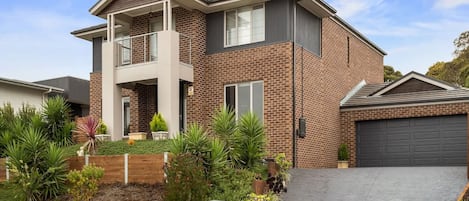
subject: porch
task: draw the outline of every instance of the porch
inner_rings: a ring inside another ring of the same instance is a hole
[[[151,115],[158,111],[162,113],[168,125],[170,137],[174,136],[180,130],[182,122],[181,113],[183,109],[182,104],[181,93],[186,83],[193,82],[192,49],[192,40],[191,36],[177,32],[173,10],[173,6],[170,0],[165,0],[136,6],[107,14],[107,39],[102,46],[102,113],[103,121],[107,124],[113,140],[119,140],[125,137],[126,129],[131,122],[138,122],[132,130],[136,132],[147,132],[148,124],[151,119]],[[123,89],[140,90],[136,88],[151,88],[151,91],[145,90],[136,93],[137,102],[133,103],[133,113],[138,110],[137,115],[127,113],[124,106]],[[148,99],[143,103],[141,98],[146,96],[155,98]],[[152,107],[144,109],[143,105],[152,105]],[[178,6],[177,10],[184,10]]]

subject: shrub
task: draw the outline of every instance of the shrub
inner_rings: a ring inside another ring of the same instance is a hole
[[[102,121],[102,119],[99,120],[99,125],[97,129],[97,134],[106,134],[107,132],[107,128],[106,124]]]
[[[168,182],[165,187],[165,201],[198,201],[207,200],[209,191],[209,187],[208,182],[204,173],[204,167],[203,160],[199,157],[188,153],[175,156],[170,162],[170,165],[167,169],[167,176]]]
[[[87,147],[87,151],[91,154],[95,154],[96,152],[96,135],[99,124],[99,123],[95,118],[91,116],[88,116],[81,119],[81,120],[77,122],[77,132],[83,134],[84,136],[85,134],[88,139],[84,146]]]
[[[11,184],[21,191],[17,196],[25,200],[49,200],[59,195],[64,192],[64,185],[66,177],[66,165],[62,149],[58,147],[53,143],[49,143],[46,137],[42,134],[40,130],[29,128],[19,137],[18,141],[7,145],[6,153],[10,158],[8,166],[9,165],[14,176]]]
[[[249,193],[248,199],[245,201],[278,201],[280,200],[276,194],[271,193],[260,195],[254,194],[256,193],[251,193],[250,195]]]
[[[153,115],[152,119],[149,124],[150,124],[150,130],[153,132],[164,131],[168,131],[167,125],[165,120],[160,112],[158,112]]]
[[[338,155],[338,160],[343,161],[345,161],[349,160],[349,154],[347,146],[345,143],[343,143],[339,146]]]
[[[65,130],[66,125],[70,122],[70,108],[69,104],[65,100],[65,99],[59,96],[56,96],[48,99],[43,106],[43,111],[42,115],[44,120],[46,124],[46,130],[48,138],[53,141],[57,143],[58,145],[63,146],[70,145],[72,141],[72,133]]]
[[[248,168],[253,170],[262,164],[262,160],[266,154],[265,150],[266,138],[263,126],[258,117],[254,113],[250,112],[243,115],[238,123],[238,127],[240,134],[239,150],[240,158],[241,163],[237,165],[243,168]]]
[[[215,112],[212,118],[212,129],[214,133],[225,145],[225,150],[227,153],[227,157],[231,165],[242,163],[240,159],[240,152],[241,150],[239,144],[241,138],[238,132],[238,128],[236,122],[235,113],[231,110],[225,106],[222,106]]]
[[[78,201],[87,201],[91,200],[94,195],[98,192],[98,185],[99,181],[104,175],[104,170],[105,169],[91,165],[86,166],[80,171],[73,170],[68,173],[67,177],[69,184],[68,193],[72,196],[73,200]]]
[[[248,194],[252,192],[252,188],[253,180],[255,177],[255,173],[245,169],[236,169],[227,167],[223,169],[224,174],[223,177],[218,179],[213,182],[214,186],[213,187],[210,195],[210,199],[214,200],[235,201],[245,200]]]

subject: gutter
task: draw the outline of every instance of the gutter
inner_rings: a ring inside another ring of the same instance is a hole
[[[47,91],[43,93],[42,94],[42,99],[43,105],[46,101],[46,95],[52,93],[52,88],[49,88],[48,91]]]

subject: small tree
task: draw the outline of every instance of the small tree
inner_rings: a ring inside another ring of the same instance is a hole
[[[338,160],[341,161],[348,161],[349,159],[349,154],[348,150],[347,145],[343,143],[339,146],[338,155]]]
[[[91,116],[89,116],[83,118],[77,122],[77,132],[78,132],[85,135],[88,139],[89,140],[85,143],[85,147],[87,147],[88,152],[92,154],[95,154],[96,148],[96,136],[99,123],[96,119]]]

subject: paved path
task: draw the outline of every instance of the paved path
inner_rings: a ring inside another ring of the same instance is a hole
[[[461,190],[462,191],[467,181],[466,176],[467,167],[391,167],[387,168],[361,168],[339,169],[295,169],[291,171],[292,179],[288,187],[288,192],[281,197],[286,201],[455,201]]]

